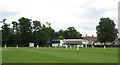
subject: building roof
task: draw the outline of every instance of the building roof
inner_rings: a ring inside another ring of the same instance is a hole
[[[80,41],[66,41],[65,44],[82,44],[82,42]]]
[[[118,38],[117,38],[113,41],[116,42],[120,42]]]
[[[82,38],[90,41],[97,41],[97,37],[84,37]]]
[[[89,37],[84,37],[82,38],[90,41],[97,41],[97,37],[91,37],[87,36]],[[118,38],[117,38],[113,41],[116,42],[120,42]]]

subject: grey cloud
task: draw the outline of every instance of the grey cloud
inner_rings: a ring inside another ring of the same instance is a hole
[[[85,18],[93,19],[102,15],[103,13],[109,11],[107,9],[99,10],[92,8],[87,8],[86,10],[90,12],[84,14],[82,17],[87,17]],[[80,18],[82,16],[79,14],[74,15]]]
[[[83,29],[91,31],[93,31],[95,30],[91,27],[80,27]]]
[[[108,10],[97,10],[93,9],[89,9],[87,10],[91,12],[87,14],[84,15],[90,18],[98,17],[103,14],[103,13],[107,11]]]
[[[83,26],[77,26],[75,27],[79,29],[80,28],[84,30],[94,31],[95,29],[96,28],[92,26],[88,26],[87,25]]]
[[[19,13],[18,12],[8,11],[0,11],[2,19],[3,18],[5,18],[11,16],[18,15]]]

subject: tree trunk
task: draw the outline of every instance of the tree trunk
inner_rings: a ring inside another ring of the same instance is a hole
[[[106,43],[104,43],[104,49],[106,49]]]

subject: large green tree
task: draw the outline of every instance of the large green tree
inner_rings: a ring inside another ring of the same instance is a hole
[[[73,27],[68,27],[70,28],[66,28],[68,29],[64,31],[64,33],[63,37],[66,39],[78,39],[82,38],[82,34],[81,34]]]
[[[40,21],[35,20],[34,22],[33,20],[33,31],[38,31],[42,29],[42,26]]]
[[[20,45],[21,41],[20,40],[20,35],[19,26],[18,28],[19,23],[15,21],[12,21],[12,30],[14,33],[13,38],[12,36],[14,43],[13,41],[14,45]]]
[[[33,21],[33,35],[32,35],[34,43],[39,44],[41,46],[46,46],[51,45],[52,40],[54,37],[54,30],[50,27],[51,23],[47,22],[46,24],[49,26],[47,28],[43,23],[43,25],[38,21]]]
[[[50,28],[52,27],[47,27],[44,25],[43,24],[42,33],[43,34],[45,38],[42,38],[46,40],[46,45],[49,46],[47,45],[52,45],[52,39],[56,38],[54,36],[55,32],[54,29]]]
[[[6,20],[7,19],[2,19],[4,20],[0,22],[3,24],[1,28],[2,28],[2,41],[3,45],[7,44],[8,45],[12,45],[13,44],[12,41],[13,43],[13,38],[12,37],[14,34],[10,27],[10,24],[9,24],[5,22]]]
[[[97,40],[102,43],[104,43],[104,48],[106,48],[106,43],[108,42],[112,42],[116,39],[114,38],[118,38],[117,37],[118,30],[114,27],[116,26],[114,22],[114,21],[109,18],[101,18],[98,26],[96,26],[97,34],[98,39]]]
[[[32,33],[31,20],[31,19],[26,18],[22,17],[18,20],[19,22],[20,35],[21,33],[20,37],[21,35],[21,42],[22,44],[27,46],[29,42],[33,42],[30,40],[32,40],[31,33]]]
[[[68,27],[67,30],[63,30],[61,29],[57,32],[55,32],[55,38],[59,39],[57,38],[62,37],[64,39],[82,39],[82,34],[79,33],[81,32],[79,32],[73,27]]]
[[[41,45],[42,43],[42,39],[43,35],[41,34],[42,26],[40,21],[35,20],[34,22],[33,20],[33,25],[32,29],[33,27],[32,31],[33,29],[32,38],[34,39],[32,39],[35,44]]]

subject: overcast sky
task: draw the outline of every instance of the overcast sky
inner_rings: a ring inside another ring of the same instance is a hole
[[[51,27],[57,31],[59,31],[61,29],[66,30],[67,28],[72,26],[76,28],[80,33],[84,35],[87,34],[90,36],[92,35],[96,36],[96,31],[95,27],[98,25],[100,17],[109,17],[113,20],[115,21],[116,25],[118,25],[118,19],[117,21],[118,13],[118,1],[120,0],[0,0],[0,15],[1,13],[0,20],[3,20],[1,19],[6,18],[8,23],[11,23],[11,21],[16,21],[21,17],[25,17],[29,18],[33,20],[38,20],[42,23],[45,24],[45,22],[49,22],[51,23]],[[1,23],[0,25],[1,27]],[[117,26],[116,27],[117,29]]]

